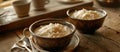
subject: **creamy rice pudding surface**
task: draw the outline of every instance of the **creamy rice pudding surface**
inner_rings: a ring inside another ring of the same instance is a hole
[[[35,31],[35,34],[41,36],[46,37],[50,37],[54,38],[55,37],[59,37],[67,35],[71,32],[71,29],[67,26],[57,23],[53,24],[54,23],[50,23],[50,24],[38,27]]]
[[[82,9],[82,10],[75,11],[71,16],[71,18],[79,19],[88,20],[98,19],[103,17],[103,14],[97,11],[91,10]]]

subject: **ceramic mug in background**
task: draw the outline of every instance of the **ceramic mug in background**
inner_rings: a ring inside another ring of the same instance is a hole
[[[16,13],[18,17],[24,17],[29,16],[30,6],[30,1],[28,0],[17,0],[19,1],[14,1],[12,4]]]
[[[49,3],[49,0],[32,0],[32,3],[35,10],[41,10],[45,9],[45,5]]]

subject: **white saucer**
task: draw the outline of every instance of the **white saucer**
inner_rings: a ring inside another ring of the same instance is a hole
[[[63,51],[63,52],[67,52],[72,51],[79,45],[80,40],[78,36],[79,35],[75,33],[70,43]],[[45,50],[44,50],[40,48],[36,45],[35,46],[33,39],[32,42],[33,45],[38,51],[43,52],[50,52]]]
[[[58,2],[66,4],[73,4],[82,2],[84,0],[58,0]]]

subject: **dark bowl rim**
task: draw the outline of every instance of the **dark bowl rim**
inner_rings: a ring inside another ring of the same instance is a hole
[[[54,39],[58,39],[61,38],[66,37],[74,33],[75,33],[76,29],[74,25],[71,23],[62,19],[44,19],[36,21],[29,26],[29,30],[32,36],[36,36],[42,38]],[[52,37],[47,37],[35,35],[33,31],[32,32],[32,27],[33,25],[42,21],[46,21],[47,20],[58,20],[63,21],[67,23],[68,23],[73,27],[72,32],[71,32],[68,34],[64,36],[51,38]]]
[[[92,9],[87,9],[89,10],[94,10],[98,11],[96,10],[101,11],[104,13],[104,16],[100,18],[96,19],[88,20],[79,19],[71,18],[70,14],[70,10],[72,10],[72,9],[68,9],[66,12],[66,13],[68,16],[68,18],[75,19],[75,20],[88,21],[92,21],[101,19],[106,17],[107,16],[107,12],[105,10],[96,8],[92,8]],[[74,12],[76,10],[81,10],[82,8],[80,9],[73,9]],[[86,9],[88,8],[84,8],[85,9]]]

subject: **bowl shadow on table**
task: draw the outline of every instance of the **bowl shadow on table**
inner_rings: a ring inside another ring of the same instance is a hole
[[[76,49],[74,50],[74,52],[93,52],[93,51],[97,51],[97,50],[94,50],[96,48],[98,49],[98,51],[106,51],[103,49],[99,47],[97,47],[101,45],[98,45],[94,42],[92,40],[97,40],[93,38],[100,35],[98,35],[99,33],[98,32],[95,32],[96,33],[91,35],[90,34],[83,34],[83,33],[80,33],[79,37],[80,37],[81,40],[78,46],[76,47]],[[98,37],[97,39],[102,39]],[[91,39],[93,39],[91,40]]]
[[[82,34],[82,33],[80,33],[82,35],[80,36],[82,39],[81,39],[82,41],[81,40],[79,46],[76,48],[75,52],[79,52],[82,51],[82,52],[85,52],[88,51],[88,52],[92,52],[95,51],[95,52],[98,51],[98,52],[108,52],[110,47],[111,47],[112,50],[112,47],[115,48],[115,50],[116,50],[120,48],[120,46],[119,46],[119,42],[116,42],[115,40],[112,40],[111,38],[104,36],[104,33],[102,33],[99,30],[101,30],[100,28],[98,31],[95,32],[93,35],[89,35],[89,34]],[[110,47],[107,47],[107,46],[110,46]],[[96,48],[97,50],[95,50]],[[115,48],[115,47],[117,47]],[[116,49],[116,48],[118,48]],[[82,37],[81,36],[82,36]],[[86,42],[85,42],[86,41]]]

